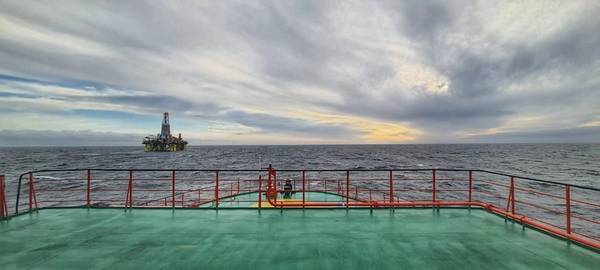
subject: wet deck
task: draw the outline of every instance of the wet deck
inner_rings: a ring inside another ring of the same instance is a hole
[[[600,265],[600,254],[591,251],[530,229],[522,230],[520,226],[481,210],[453,209],[442,209],[438,212],[431,209],[399,209],[392,213],[388,210],[375,210],[372,215],[368,210],[317,209],[303,210],[263,210],[260,214],[255,209],[224,210],[192,209],[188,210],[136,209],[126,212],[120,209],[45,209],[36,214],[26,214],[0,223],[0,269],[42,268],[47,269],[306,269],[563,269],[592,269]]]

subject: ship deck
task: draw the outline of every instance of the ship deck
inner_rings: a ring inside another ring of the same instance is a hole
[[[54,269],[468,269],[592,269],[600,265],[600,254],[531,229],[523,230],[520,225],[478,209],[398,209],[392,212],[388,209],[375,209],[372,214],[368,209],[285,209],[281,212],[275,209],[233,209],[227,210],[201,209],[103,209],[64,208],[60,209],[43,209],[36,213],[20,215],[0,224],[0,269],[49,268]]]

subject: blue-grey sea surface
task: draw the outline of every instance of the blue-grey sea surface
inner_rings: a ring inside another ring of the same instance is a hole
[[[277,146],[192,146],[181,152],[161,153],[145,153],[142,147],[30,147],[0,148],[0,174],[5,174],[10,187],[19,174],[32,170],[79,168],[127,168],[202,169],[256,169],[269,163],[278,169],[379,169],[402,168],[435,168],[482,169],[600,188],[600,144],[432,144],[430,145],[309,145]]]

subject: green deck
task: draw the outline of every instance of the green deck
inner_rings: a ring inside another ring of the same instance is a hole
[[[260,269],[566,269],[592,269],[600,265],[600,254],[529,229],[523,230],[517,225],[482,210],[442,209],[438,212],[431,209],[398,209],[393,214],[388,210],[375,210],[371,216],[369,210],[352,209],[348,211],[324,209],[298,210],[264,210],[259,214],[257,210],[196,210],[137,209],[127,212],[121,209],[45,209],[36,214],[26,214],[0,224],[0,269]]]

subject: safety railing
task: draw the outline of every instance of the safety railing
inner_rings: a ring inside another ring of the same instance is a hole
[[[314,208],[318,207],[349,208],[456,207],[481,208],[511,221],[549,233],[594,248],[600,248],[600,189],[481,170],[450,169],[332,170],[307,169],[303,170],[278,170],[271,167],[259,170],[212,170],[100,169],[44,170],[24,173],[19,178],[15,208],[15,215],[24,209],[28,212],[43,208],[64,207],[115,207],[130,208],[159,207],[182,208],[234,208],[238,207],[257,208]]]

